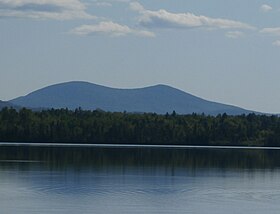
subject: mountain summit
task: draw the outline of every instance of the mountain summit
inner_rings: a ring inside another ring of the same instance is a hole
[[[130,112],[137,112],[141,113],[146,112],[152,112],[160,114],[175,111],[180,114],[203,113],[211,115],[215,115],[225,113],[232,115],[251,113],[250,111],[237,107],[218,103],[205,100],[169,86],[163,85],[157,85],[143,88],[133,89],[117,89],[86,82],[75,81],[53,85],[40,89],[29,94],[9,101],[14,104],[31,108],[63,108],[74,109],[80,107],[85,110],[91,110],[100,109],[113,112],[121,112],[125,111]]]

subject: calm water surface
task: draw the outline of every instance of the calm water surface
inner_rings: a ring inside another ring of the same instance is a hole
[[[0,203],[1,213],[9,214],[22,213],[65,213],[70,214],[85,213],[115,213],[119,214],[126,213],[174,213],[225,214],[242,213],[251,214],[265,213],[278,214],[280,209],[280,150],[272,150],[223,149],[189,148],[185,149],[143,148],[118,148],[40,147],[28,147],[0,146]]]

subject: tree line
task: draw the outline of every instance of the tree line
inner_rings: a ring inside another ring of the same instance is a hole
[[[73,111],[66,109],[54,109],[38,111],[32,111],[24,108],[20,110],[16,110],[12,108],[3,108],[0,112],[0,142],[50,142],[73,143],[90,143],[151,144],[192,145],[222,145],[245,146],[280,146],[280,117],[273,115],[272,116],[251,114],[246,115],[232,116],[225,114],[220,114],[216,116],[210,116],[202,114],[179,115],[174,112],[170,114],[160,115],[153,113],[145,113],[141,114],[121,112],[105,112],[101,110],[89,111],[85,111],[79,108]]]

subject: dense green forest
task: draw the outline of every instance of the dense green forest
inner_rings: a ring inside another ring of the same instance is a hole
[[[258,115],[254,114],[235,116],[224,115],[210,116],[193,114],[191,115],[177,115],[174,111],[172,114],[160,115],[149,113],[140,114],[122,113],[114,113],[104,112],[100,110],[92,111],[84,111],[80,109],[73,111],[65,109],[56,110],[54,109],[37,112],[26,109],[17,110],[10,108],[5,108],[0,111],[0,141],[5,142],[39,142],[106,143],[143,144],[211,145],[280,146],[280,117],[274,116]]]

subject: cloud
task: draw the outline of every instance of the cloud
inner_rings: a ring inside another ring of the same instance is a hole
[[[275,46],[279,46],[280,48],[280,40],[275,40],[277,41],[273,42],[274,47]]]
[[[112,0],[110,1],[116,2],[120,2],[127,3],[131,1],[132,0]]]
[[[167,11],[163,9],[156,11],[146,10],[142,5],[137,2],[130,2],[130,8],[131,10],[139,12],[140,14],[139,22],[142,26],[154,28],[184,28],[203,27],[207,28],[226,29],[255,29],[254,27],[248,24],[232,20],[219,18],[212,18],[205,16],[199,16],[192,13],[172,13]]]
[[[112,4],[108,2],[96,2],[95,5],[101,7],[112,7]]]
[[[46,19],[55,19],[59,20],[78,19],[91,19],[96,17],[91,15],[86,12],[86,6],[79,0],[0,0],[0,17],[14,17],[23,18]]]
[[[265,13],[271,11],[273,9],[270,5],[264,4],[262,6],[261,4],[260,10]]]
[[[274,36],[280,36],[280,27],[277,27],[273,28],[263,28],[261,31],[260,29],[260,33],[263,33],[268,34]]]
[[[105,22],[105,21],[95,25],[83,25],[76,28],[71,31],[71,33],[82,36],[84,35],[101,34],[105,34],[110,36],[115,37],[130,35],[134,35],[144,37],[155,37],[155,33],[148,31],[131,29],[131,28],[125,25],[121,25],[110,21]]]
[[[137,2],[131,2],[130,5],[130,9],[134,11],[140,12],[145,11],[144,7],[139,3]]]
[[[244,36],[244,33],[240,31],[228,31],[230,32],[226,32],[225,36],[226,34],[226,37],[234,39],[240,38],[240,37]]]
[[[278,36],[276,37],[280,36],[280,27],[276,27],[274,28],[262,28],[264,29],[260,30],[260,33],[267,34],[273,36]],[[280,40],[276,40],[276,41],[272,43],[274,46],[280,46]]]

